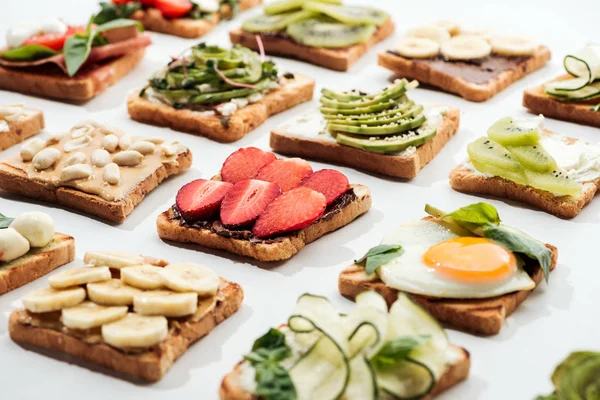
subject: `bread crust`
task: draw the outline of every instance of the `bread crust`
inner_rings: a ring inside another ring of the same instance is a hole
[[[527,90],[523,93],[523,106],[529,109],[532,113],[541,114],[545,116],[573,122],[586,124],[591,126],[600,127],[600,112],[592,110],[590,106],[599,103],[600,99],[596,99],[591,103],[587,102],[562,102],[551,96],[546,94],[544,84]],[[571,75],[561,75],[552,81],[556,81],[573,78]]]
[[[26,139],[39,133],[45,126],[44,116],[42,110],[25,109],[32,114],[30,114],[25,117],[21,117],[14,123],[9,123],[9,132],[0,132],[0,151],[4,150],[14,145],[22,142]]]
[[[169,336],[156,347],[145,352],[137,353],[126,353],[104,343],[88,343],[76,337],[57,330],[26,325],[19,321],[26,310],[16,310],[11,313],[9,320],[9,334],[14,341],[64,353],[89,363],[97,365],[123,374],[129,377],[151,382],[155,382],[161,379],[173,364],[192,344],[208,334],[220,323],[232,315],[240,308],[243,298],[243,291],[240,285],[221,279],[222,285],[218,293],[221,297],[216,306],[199,320],[195,322],[189,320],[180,322],[178,328],[169,330]]]
[[[192,162],[192,154],[189,149],[179,154],[175,163],[162,164],[154,173],[138,184],[125,198],[114,201],[108,201],[97,195],[86,193],[70,187],[51,187],[40,181],[30,180],[25,172],[0,161],[0,189],[35,199],[63,205],[69,208],[82,211],[109,221],[118,222],[123,222],[126,218],[148,193],[154,189],[166,178],[189,168]]]
[[[508,70],[503,72],[498,76],[483,84],[477,84],[469,82],[463,79],[437,70],[432,68],[427,64],[416,61],[385,52],[379,53],[379,65],[391,70],[400,76],[417,80],[422,83],[434,86],[451,93],[454,93],[470,101],[478,102],[482,102],[487,100],[511,84],[532,72],[540,68],[550,60],[551,54],[549,49],[544,46],[539,46],[532,56],[524,63],[524,66],[513,70]]]
[[[56,99],[79,102],[88,100],[92,98],[114,84],[136,66],[141,60],[145,53],[145,49],[138,49],[127,54],[99,64],[88,71],[79,74],[73,77],[69,77],[60,70],[49,70],[45,68],[38,69],[12,68],[0,67],[0,89]]]
[[[361,185],[350,185],[355,191],[357,199],[341,210],[330,219],[318,221],[293,234],[285,236],[282,241],[271,243],[253,243],[247,240],[243,240],[223,237],[206,229],[193,228],[180,225],[178,221],[169,219],[170,210],[161,213],[157,219],[157,232],[161,239],[184,243],[194,243],[205,247],[228,251],[228,252],[252,258],[261,261],[278,261],[291,258],[307,244],[316,240],[327,233],[334,231],[348,224],[361,215],[368,211],[371,206],[371,196],[368,188]]]
[[[8,263],[0,263],[0,295],[15,289],[35,280],[61,266],[73,261],[75,257],[75,241],[73,237],[60,233],[55,233],[53,240],[50,244],[42,248],[33,248],[26,254]]]
[[[444,118],[442,126],[438,130],[435,137],[417,147],[416,152],[409,156],[388,155],[377,153],[339,144],[331,141],[287,135],[284,131],[275,130],[271,132],[270,145],[275,152],[314,159],[356,168],[393,177],[410,179],[415,177],[424,166],[430,162],[457,131],[459,126],[460,112],[457,108],[449,107],[448,113]]]
[[[375,44],[382,41],[391,35],[394,31],[395,27],[390,17],[386,22],[378,28],[374,35],[366,42],[357,44],[344,48],[337,49],[315,48],[300,44],[292,40],[275,36],[262,35],[261,38],[266,53],[273,55],[294,58],[337,71],[345,71]],[[236,29],[229,32],[231,42],[235,44],[240,44],[255,50],[259,50],[258,44],[254,33],[248,32],[241,29]]]
[[[241,139],[260,125],[269,117],[312,99],[315,81],[301,74],[294,74],[295,79],[289,81],[281,87],[268,93],[258,102],[245,106],[228,117],[227,123],[222,123],[223,116],[213,115],[204,115],[198,112],[184,109],[177,109],[165,104],[158,104],[139,96],[138,92],[133,93],[128,100],[128,111],[131,118],[139,122],[168,127],[172,129],[206,137],[216,141],[228,143]]]

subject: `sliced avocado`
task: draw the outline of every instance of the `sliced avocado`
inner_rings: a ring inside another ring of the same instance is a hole
[[[397,121],[389,124],[378,126],[371,126],[363,125],[359,126],[347,125],[341,125],[329,123],[327,126],[330,131],[350,133],[357,135],[364,136],[387,135],[396,134],[410,130],[419,127],[425,122],[426,118],[423,114],[419,114],[419,115],[402,120]]]
[[[433,125],[427,124],[415,131],[411,131],[401,135],[395,136],[366,138],[344,133],[337,133],[336,138],[337,142],[341,144],[362,149],[367,151],[381,153],[393,153],[402,151],[412,146],[419,146],[431,139],[436,135],[436,129]]]
[[[337,125],[358,126],[380,126],[395,123],[399,123],[399,121],[405,120],[418,115],[422,113],[425,108],[421,105],[414,105],[404,112],[398,110],[390,116],[378,117],[374,117],[370,119],[360,119],[362,120],[347,118],[343,118],[335,120],[328,120],[329,124]],[[371,114],[375,116],[376,114]]]
[[[342,115],[356,115],[369,114],[389,109],[400,103],[395,100],[388,100],[372,105],[364,107],[360,107],[352,109],[337,109],[329,107],[321,107],[320,109],[323,114]]]
[[[377,119],[391,118],[399,114],[405,113],[409,109],[414,106],[414,102],[403,97],[404,98],[397,99],[394,107],[375,113],[371,113],[352,115],[344,115],[336,113],[334,114],[323,114],[323,118],[327,120],[343,120],[348,122],[352,121],[357,122],[367,121]]]
[[[328,90],[330,89],[323,88],[321,91],[322,96],[329,97],[327,98],[333,99],[344,102],[361,100],[365,98],[370,98],[373,97],[363,92],[358,91],[354,90],[350,91],[341,91],[343,92]]]
[[[380,103],[384,101],[396,99],[402,96],[406,93],[408,81],[406,79],[402,79],[378,93],[377,95],[350,102],[339,101],[338,99],[322,96],[320,102],[326,107],[337,109],[350,109],[361,108]]]

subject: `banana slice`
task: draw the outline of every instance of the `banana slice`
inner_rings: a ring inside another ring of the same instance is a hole
[[[461,30],[460,35],[461,36],[467,36],[476,37],[489,41],[490,39],[494,34],[492,30],[483,28],[484,29],[477,29]]]
[[[525,56],[532,55],[538,47],[538,43],[532,38],[524,36],[508,36],[494,36],[490,38],[489,42],[494,53],[505,56]]]
[[[158,289],[164,286],[164,281],[161,272],[163,268],[151,265],[142,265],[138,266],[126,267],[120,270],[121,276],[121,280],[131,286],[141,289],[147,290]]]
[[[460,35],[450,39],[441,45],[441,52],[447,59],[454,60],[469,60],[482,58],[488,56],[491,52],[491,47],[488,42],[480,38],[469,36],[464,36]]]
[[[416,27],[408,30],[405,37],[414,37],[430,39],[440,44],[441,44],[447,40],[451,37],[449,32],[445,29],[439,26],[435,25],[423,25],[425,26]]]
[[[128,306],[109,307],[98,305],[90,301],[86,301],[74,307],[62,309],[61,321],[66,327],[74,329],[89,329],[100,326],[104,324],[119,320],[128,314]]]
[[[401,40],[398,44],[395,49],[401,56],[418,59],[435,57],[439,54],[440,46],[438,43],[430,39],[414,37],[408,37]]]
[[[212,270],[200,265],[192,263],[174,263],[168,265],[162,269],[161,274],[164,280],[164,285],[170,289],[177,292],[195,292],[201,296],[214,295],[217,291],[220,283],[218,275]]]
[[[459,24],[457,22],[448,20],[440,20],[434,24],[446,30],[451,36],[455,36],[460,34],[461,32],[461,28]]]
[[[31,312],[36,313],[58,311],[64,308],[73,307],[84,301],[86,297],[86,293],[84,289],[79,287],[62,290],[56,290],[52,288],[42,288],[33,290],[23,297],[22,301],[26,309]]]
[[[111,279],[106,281],[97,283],[89,283],[87,286],[88,297],[94,302],[102,305],[115,306],[119,306],[132,305],[134,296],[139,294],[143,291],[127,285],[122,281],[118,279]]]
[[[60,289],[96,282],[106,281],[112,278],[108,267],[104,266],[105,267],[88,267],[78,268],[62,271],[49,277],[48,282],[51,287],[56,289]]]
[[[117,321],[103,325],[101,329],[103,340],[108,344],[114,347],[123,349],[130,348],[145,348],[153,346],[164,340],[168,335],[168,322],[166,318],[162,316],[143,316],[133,313],[129,313],[123,318]]]
[[[129,266],[140,265],[145,263],[143,256],[120,252],[107,252],[87,251],[84,257],[84,262],[89,265],[96,266],[107,266],[114,269],[120,269]]]
[[[180,317],[190,315],[195,313],[197,309],[198,297],[197,293],[177,293],[166,290],[156,290],[143,292],[135,296],[133,301],[134,307],[134,311],[142,315],[160,315],[168,317]]]

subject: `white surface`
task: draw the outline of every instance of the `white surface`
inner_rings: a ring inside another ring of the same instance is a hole
[[[194,165],[188,172],[167,181],[149,195],[121,225],[111,225],[88,216],[4,193],[0,194],[0,212],[15,216],[25,211],[40,210],[52,214],[58,230],[76,236],[78,260],[62,269],[78,266],[86,250],[117,250],[148,254],[174,261],[195,261],[214,268],[219,274],[244,286],[246,296],[242,309],[183,355],[161,382],[151,385],[136,384],[22,348],[9,339],[7,331],[8,313],[21,306],[19,299],[29,290],[47,285],[45,277],[0,297],[0,399],[60,398],[65,399],[216,399],[220,380],[251,347],[253,340],[288,317],[298,296],[306,291],[328,296],[342,311],[353,305],[338,294],[336,277],[343,268],[381,240],[382,235],[400,222],[422,217],[426,201],[448,211],[482,199],[452,191],[446,176],[464,156],[466,143],[483,133],[498,117],[528,115],[520,103],[523,90],[561,73],[562,56],[597,38],[597,18],[600,4],[593,0],[579,2],[572,10],[562,1],[530,2],[512,0],[501,3],[421,0],[407,3],[393,0],[370,2],[393,13],[398,28],[395,35],[366,54],[348,73],[338,73],[296,61],[278,59],[281,67],[317,78],[317,88],[372,90],[384,87],[391,73],[375,64],[377,52],[391,47],[409,27],[442,19],[455,19],[471,27],[492,27],[499,32],[532,34],[554,51],[551,64],[513,85],[486,103],[469,103],[457,97],[421,88],[410,94],[415,100],[454,105],[462,110],[460,131],[416,179],[405,183],[339,167],[352,182],[367,184],[372,190],[373,208],[356,222],[309,245],[294,258],[281,264],[259,264],[221,252],[164,244],[155,233],[155,217],[173,203],[177,189],[196,177],[208,178],[218,171],[226,156],[239,147],[252,145],[268,150],[269,130],[292,116],[315,107],[317,100],[276,116],[235,144],[227,145],[130,121],[126,112],[125,97],[130,90],[142,87],[149,74],[194,41],[151,33],[154,42],[140,66],[106,92],[84,105],[77,106],[0,91],[0,103],[24,102],[44,110],[48,132],[66,130],[77,122],[90,118],[112,124],[131,134],[145,136],[163,135],[188,145],[194,152]],[[521,205],[498,200],[488,200],[498,208],[503,221],[561,249],[558,266],[547,285],[543,283],[507,321],[499,336],[484,338],[450,330],[451,341],[467,348],[473,357],[470,378],[438,399],[528,399],[551,390],[549,377],[555,365],[574,349],[599,349],[600,326],[597,322],[600,273],[596,262],[600,199],[596,199],[576,218],[569,222]],[[97,7],[95,0],[19,0],[2,9],[0,32],[5,32],[9,23],[52,16],[64,17],[68,22],[84,24]],[[600,129],[547,119],[546,125],[549,129],[597,143]],[[241,18],[218,27],[203,40],[227,46],[227,30],[239,26]],[[18,153],[18,146],[1,153],[1,158]],[[329,165],[313,162],[315,170]]]

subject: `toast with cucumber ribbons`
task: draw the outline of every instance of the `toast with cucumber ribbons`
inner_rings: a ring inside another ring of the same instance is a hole
[[[193,263],[171,263],[150,257],[127,253],[88,251],[84,256],[85,267],[65,269],[48,277],[49,287],[34,289],[22,298],[24,308],[13,311],[9,318],[9,334],[14,341],[67,354],[78,359],[119,373],[126,377],[152,382],[160,380],[176,360],[195,342],[206,335],[240,308],[244,292],[239,285],[221,278],[209,268]]]
[[[151,77],[147,86],[131,95],[128,100],[128,111],[131,118],[139,122],[169,127],[176,130],[207,137],[220,142],[230,142],[240,139],[260,125],[269,117],[312,99],[315,82],[302,74],[281,72],[273,61],[264,59],[264,54],[260,55],[245,47],[237,45],[229,50],[201,43],[186,50]]]
[[[470,101],[481,102],[487,100],[522,77],[540,68],[550,60],[550,52],[548,48],[540,45],[533,39],[522,36],[498,35],[487,29],[473,30],[463,29],[459,24],[449,21],[441,21],[436,23],[409,29],[406,35],[393,49],[379,54],[379,64],[391,70],[399,76],[417,80],[423,84],[427,84],[458,95]]]
[[[39,110],[26,108],[23,104],[15,104],[11,105],[0,105],[0,151],[4,150],[14,145],[19,143],[28,138],[37,134],[44,129],[45,124],[43,111]]]
[[[555,390],[552,394],[545,396],[538,396],[535,400],[560,400],[564,399],[577,400],[590,400],[595,398],[600,391],[600,383],[597,378],[600,374],[600,352],[588,351],[577,351],[572,353],[555,368],[551,378]]]
[[[567,74],[559,77],[543,85],[526,90],[523,96],[523,105],[532,112],[542,114],[549,117],[600,127],[600,44],[591,44],[576,53],[567,55],[564,60],[564,64]]]
[[[393,33],[394,25],[389,15],[378,8],[342,5],[342,0],[278,0],[265,6],[263,15],[252,17],[244,21],[241,28],[230,32],[231,41],[257,50],[261,48],[268,54],[294,58],[337,71],[345,71],[375,44],[385,39]],[[255,37],[261,38],[259,43]]]
[[[404,295],[399,295],[389,309],[384,299],[373,290],[358,295],[356,306],[347,314],[340,314],[326,298],[309,294],[302,295],[286,324],[273,328],[255,341],[250,353],[223,379],[220,389],[220,400],[273,400],[277,399],[304,400],[374,400],[379,398],[390,399],[431,399],[437,394],[450,388],[468,377],[470,366],[470,357],[467,350],[449,343],[446,333],[432,316]]]
[[[320,110],[315,110],[291,119],[271,132],[270,145],[277,152],[285,154],[305,157],[348,166],[393,177],[406,178],[414,178],[425,165],[430,162],[457,131],[460,117],[459,110],[453,107],[434,105],[423,106],[407,98],[407,92],[417,86],[417,82],[400,79],[379,92],[368,94],[357,90],[343,91],[322,90]]]
[[[543,116],[523,118],[504,117],[490,127],[487,136],[478,138],[467,146],[468,159],[450,173],[450,185],[457,191],[490,195],[526,203],[556,216],[564,218],[572,218],[578,215],[586,204],[590,202],[600,187],[600,146],[590,144],[578,139],[565,137],[547,130],[543,126]]]
[[[487,335],[497,334],[501,329],[505,318],[511,314],[544,279],[548,280],[550,273],[556,266],[558,250],[554,247],[543,243],[514,228],[502,224],[495,208],[488,203],[476,203],[448,213],[429,205],[425,207],[428,217],[399,225],[396,229],[385,235],[380,245],[371,248],[366,254],[340,273],[338,283],[340,293],[347,298],[353,299],[366,290],[374,290],[381,294],[390,305],[394,302],[399,292],[408,294],[415,302],[428,311],[441,322],[468,332]]]

